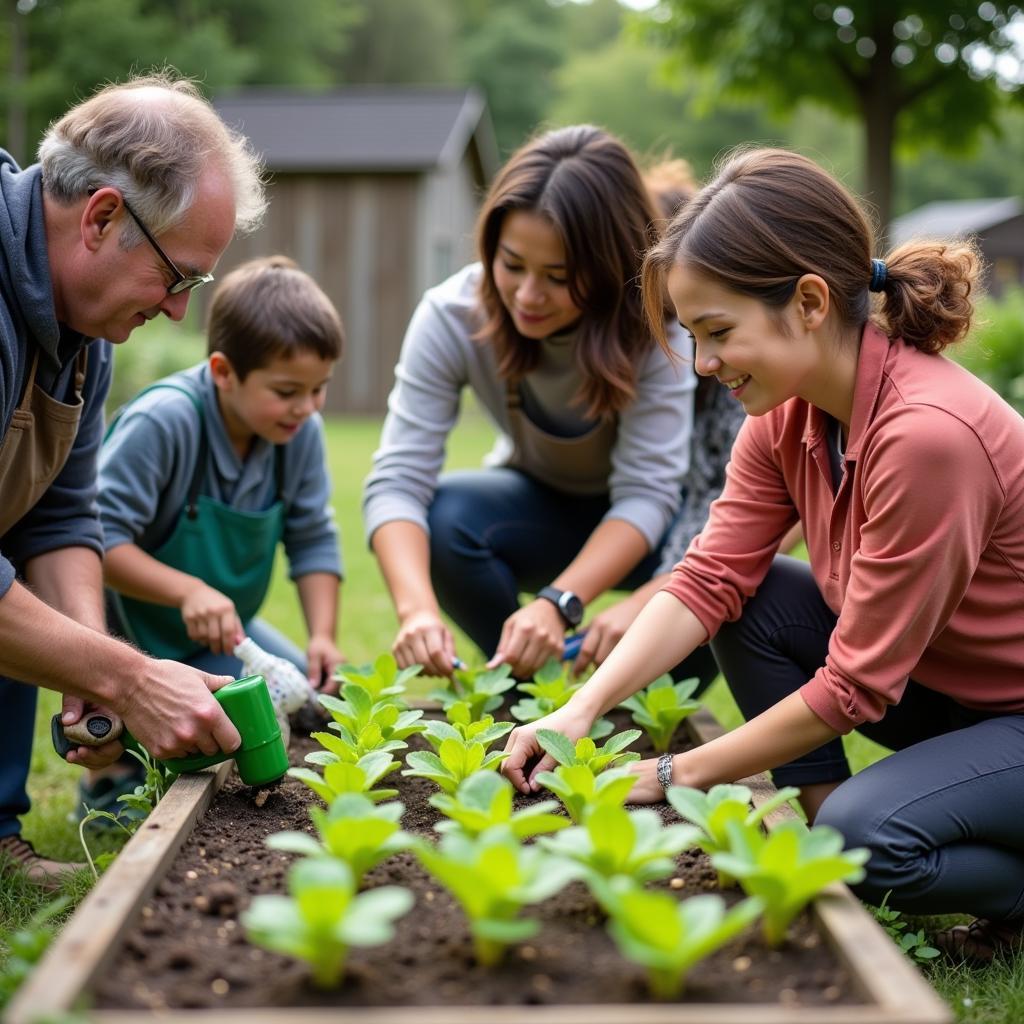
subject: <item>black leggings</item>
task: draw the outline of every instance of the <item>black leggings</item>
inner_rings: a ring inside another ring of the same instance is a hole
[[[890,906],[909,912],[926,914],[959,912],[997,919],[1024,917],[1024,714],[988,714],[964,706],[911,680],[900,703],[889,708],[881,722],[862,725],[858,731],[897,751],[851,778],[841,741],[837,739],[795,761],[776,767],[773,774],[777,786],[843,781],[822,806],[816,822],[833,826],[843,834],[848,846],[867,846],[872,852],[864,882],[852,887],[859,896],[877,905],[891,889]],[[738,622],[725,625],[712,643],[715,656],[746,719],[750,719],[797,690],[823,665],[836,617],[824,603],[806,563],[780,555]]]

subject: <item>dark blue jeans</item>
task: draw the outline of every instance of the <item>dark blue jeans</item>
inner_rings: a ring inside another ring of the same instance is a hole
[[[37,688],[0,676],[0,789],[0,837],[21,833],[18,816],[27,812],[30,805],[26,785],[31,759],[37,695]]]
[[[521,590],[533,593],[551,582],[578,553],[610,507],[607,495],[580,497],[559,492],[514,469],[496,468],[448,473],[442,478],[429,512],[431,570],[433,587],[442,608],[488,657],[496,650],[504,621],[518,609]],[[676,680],[696,676],[704,689],[719,672],[709,649],[706,645],[671,672]],[[614,589],[633,590],[647,582],[660,564],[661,552],[657,548],[638,564]]]
[[[859,731],[896,752],[852,777],[839,739],[773,771],[778,786],[843,781],[822,806],[816,822],[833,826],[843,834],[848,846],[866,846],[872,853],[864,882],[852,887],[859,896],[877,905],[891,889],[890,905],[903,911],[926,914],[957,912],[998,919],[1024,917],[1024,714],[989,714],[964,706],[911,680],[900,703],[889,708],[881,722],[862,725]],[[724,675],[745,717],[750,719],[801,687],[824,662],[836,617],[824,603],[806,563],[779,555],[759,591],[746,605],[740,621],[724,626],[712,644]]]

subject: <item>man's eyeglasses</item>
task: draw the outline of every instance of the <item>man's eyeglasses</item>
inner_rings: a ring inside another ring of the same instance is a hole
[[[145,237],[164,263],[174,276],[174,281],[167,289],[168,293],[173,295],[192,290],[201,285],[212,282],[214,278],[212,273],[188,276],[182,273],[162,249],[150,231],[134,211],[122,194],[122,201],[126,210],[134,220]]]

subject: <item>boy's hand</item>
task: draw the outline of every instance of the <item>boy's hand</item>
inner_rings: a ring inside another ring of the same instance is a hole
[[[338,692],[338,682],[335,676],[336,670],[346,659],[335,643],[333,638],[328,636],[310,636],[307,652],[307,667],[310,686],[322,693],[333,694]]]
[[[185,594],[180,611],[190,639],[217,654],[232,653],[234,648],[244,635],[242,626],[233,603],[226,595],[196,579],[195,584]]]

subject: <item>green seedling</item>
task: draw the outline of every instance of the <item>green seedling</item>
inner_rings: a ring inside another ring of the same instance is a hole
[[[571,664],[550,659],[535,673],[533,682],[520,684],[518,690],[529,695],[521,699],[510,708],[510,712],[518,721],[526,723],[536,721],[563,707],[583,683],[571,679]],[[595,740],[603,738],[611,733],[615,727],[607,719],[599,718],[592,727],[589,734]]]
[[[641,735],[640,730],[629,730],[611,737],[600,749],[591,737],[583,737],[574,743],[564,735],[553,730],[539,729],[536,734],[539,745],[561,766],[582,765],[588,767],[595,775],[613,766],[621,767],[627,763],[640,760],[640,754],[624,750]]]
[[[453,687],[433,691],[430,696],[440,701],[442,706],[446,710],[456,703],[463,703],[468,707],[470,721],[478,721],[486,714],[500,707],[503,701],[503,694],[515,685],[515,681],[511,676],[511,666],[503,664],[491,669],[477,667],[453,670]]]
[[[400,699],[406,691],[408,681],[422,672],[422,666],[418,664],[399,670],[394,656],[389,653],[379,655],[372,664],[363,666],[341,665],[335,674],[340,684],[354,683],[366,689],[374,702],[384,699]]]
[[[890,937],[906,955],[919,962],[926,962],[940,955],[940,951],[929,944],[923,928],[915,932],[907,930],[908,925],[901,912],[888,907],[888,900],[891,894],[891,890],[885,894],[880,905],[871,909],[874,917]]]
[[[485,714],[478,720],[473,720],[469,706],[465,701],[455,701],[446,710],[447,721],[430,721],[426,723],[423,734],[436,751],[443,740],[449,738],[458,739],[464,742],[475,741],[488,747],[513,729],[515,723],[507,722],[495,722],[492,716]]]
[[[667,893],[641,890],[621,878],[610,884],[603,900],[610,913],[609,931],[624,957],[647,967],[650,990],[656,999],[673,999],[683,990],[686,976],[693,966],[731,941],[755,920],[761,909],[758,899],[747,899],[727,910],[722,896],[706,893],[679,902]]]
[[[865,847],[843,851],[843,838],[837,830],[823,825],[809,829],[800,821],[787,821],[778,825],[766,836],[761,831],[748,829],[738,822],[727,824],[731,851],[715,854],[711,860],[716,869],[734,876],[746,893],[762,900],[764,939],[769,946],[777,946],[784,940],[789,924],[801,909],[828,885],[837,881],[860,881],[864,876],[863,865],[871,854]]]
[[[787,787],[779,791],[757,808],[751,808],[752,792],[748,787],[737,784],[721,784],[714,786],[707,792],[687,787],[677,786],[670,787],[667,794],[668,801],[681,817],[696,826],[702,834],[696,845],[710,856],[730,850],[730,838],[727,826],[733,821],[743,828],[761,833],[763,821],[771,811],[800,794],[796,787]],[[719,869],[718,880],[720,887],[726,888],[735,885],[736,880]]]
[[[416,852],[427,871],[449,890],[462,907],[468,919],[476,958],[481,965],[492,966],[500,961],[506,946],[532,937],[539,929],[538,921],[517,917],[522,907],[548,898],[579,875],[576,866],[553,856],[535,845],[521,845],[507,831],[497,830],[472,839],[458,832],[445,835],[437,847],[424,843],[418,846]]]
[[[391,799],[399,794],[395,789],[373,789],[380,779],[398,769],[400,765],[388,752],[374,751],[364,755],[354,764],[342,761],[325,764],[323,777],[311,770],[302,768],[290,768],[287,774],[302,781],[328,804],[344,793],[359,793],[376,803]]]
[[[55,936],[57,928],[53,922],[70,905],[70,897],[64,896],[40,907],[22,927],[0,936],[0,948],[6,948],[7,955],[0,974],[0,1009],[5,1006],[43,957]]]
[[[474,837],[492,828],[506,828],[519,840],[569,827],[569,820],[562,815],[549,813],[559,805],[553,800],[534,802],[519,811],[513,811],[514,789],[510,782],[495,771],[480,771],[471,775],[460,784],[455,795],[440,792],[430,797],[429,803],[450,819],[436,824],[434,828],[441,833],[458,832]]]
[[[402,772],[403,776],[420,777],[430,780],[446,793],[454,794],[463,781],[476,772],[482,770],[495,770],[509,754],[496,751],[487,752],[484,744],[473,741],[467,742],[459,738],[447,738],[442,740],[436,753],[429,751],[415,751],[408,754],[405,762],[410,766]]]
[[[537,781],[551,791],[560,799],[574,824],[580,824],[587,813],[600,806],[622,806],[637,778],[626,769],[610,769],[598,775],[587,765],[558,765],[554,771],[542,772],[537,775]]]
[[[376,805],[363,794],[347,793],[335,798],[326,810],[315,806],[309,807],[309,813],[320,837],[319,842],[305,832],[286,831],[270,835],[265,842],[271,848],[308,856],[333,856],[345,862],[352,872],[356,888],[360,886],[365,873],[397,852],[407,849],[412,845],[412,837],[400,829],[400,819],[405,807],[401,802],[389,802]]]
[[[698,829],[684,825],[663,826],[660,815],[655,810],[645,809],[628,812],[622,807],[608,805],[595,808],[587,814],[584,825],[570,828],[553,837],[541,839],[541,844],[551,852],[579,863],[585,870],[587,879],[626,876],[638,885],[670,875],[675,867],[675,857],[681,851],[695,844],[700,834]]]
[[[413,896],[407,889],[389,886],[358,894],[352,871],[343,861],[319,857],[298,862],[289,870],[288,885],[291,896],[258,895],[241,917],[248,939],[264,948],[300,959],[310,964],[314,983],[321,988],[335,987],[342,981],[349,946],[378,946],[392,938],[394,920],[407,912],[413,906]]]
[[[621,706],[631,711],[634,722],[645,730],[650,738],[656,752],[661,753],[667,752],[672,738],[682,720],[700,708],[700,702],[689,699],[699,684],[698,679],[689,679],[675,684],[667,673],[655,680],[648,687],[622,702]]]
[[[386,697],[375,702],[369,691],[359,684],[346,683],[342,690],[343,699],[323,694],[318,700],[334,719],[327,727],[338,734],[337,738],[329,733],[318,732],[311,735],[325,748],[330,757],[321,752],[306,757],[311,763],[324,764],[339,760],[355,763],[361,756],[373,750],[389,752],[408,748],[405,741],[409,736],[423,732],[426,725],[419,721],[423,714],[422,710],[403,710],[398,704]]]

